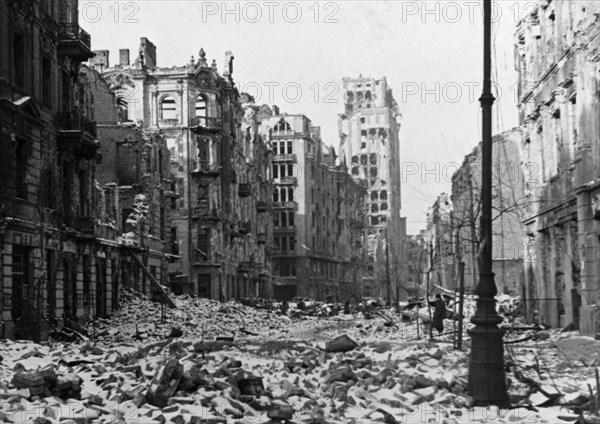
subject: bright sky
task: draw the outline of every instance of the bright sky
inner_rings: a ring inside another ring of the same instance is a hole
[[[140,37],[146,37],[156,45],[158,66],[183,66],[204,47],[209,62],[216,58],[219,70],[223,69],[225,51],[231,50],[235,56],[233,76],[241,89],[255,96],[258,103],[278,104],[282,112],[304,114],[321,127],[324,141],[337,147],[337,114],[343,112],[341,84],[343,76],[386,76],[403,115],[403,122],[400,134],[402,171],[402,215],[408,217],[408,233],[416,233],[425,226],[426,212],[440,192],[450,192],[451,174],[480,140],[481,111],[478,100],[482,87],[482,1],[354,1],[332,2],[299,1],[218,2],[195,0],[95,1],[81,0],[80,5],[80,25],[92,35],[92,49],[110,49],[110,63],[117,64],[119,48],[129,48],[132,62],[136,58]],[[513,39],[516,23],[537,2],[524,0],[500,0],[494,4],[495,78],[500,91],[495,112],[494,133],[500,132],[517,125],[515,92],[517,75],[514,70]]]

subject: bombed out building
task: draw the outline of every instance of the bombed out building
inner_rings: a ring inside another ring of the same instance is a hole
[[[386,78],[377,79],[362,77],[343,79],[345,111],[339,116],[340,148],[341,161],[348,167],[353,179],[367,181],[367,193],[365,201],[367,209],[367,219],[368,249],[371,260],[369,281],[365,281],[365,287],[370,287],[369,295],[389,298],[388,289],[389,270],[385,269],[385,249],[389,248],[389,254],[401,258],[405,235],[405,220],[400,216],[401,204],[401,188],[399,132],[401,115]],[[401,282],[390,283],[396,297],[395,286]]]
[[[261,141],[252,130],[253,126],[251,109],[244,110],[243,101],[233,83],[233,54],[226,52],[223,73],[218,73],[216,60],[209,64],[202,48],[197,59],[181,66],[161,67],[157,66],[157,49],[147,38],[141,38],[138,57],[131,64],[128,49],[119,51],[119,63],[111,67],[109,51],[101,51],[91,65],[100,72],[115,95],[120,109],[120,122],[129,122],[142,128],[145,134],[165,140],[170,154],[170,166],[173,179],[169,197],[169,228],[164,229],[175,257],[168,263],[168,277],[172,291],[219,299],[268,295],[270,284],[270,265],[267,247],[270,219],[265,218],[269,206],[264,204],[269,185],[267,173],[269,157]]]
[[[2,310],[1,337],[45,339],[50,328],[109,314],[117,305],[119,254],[114,225],[96,214],[103,197],[95,184],[97,155],[99,147],[97,129],[80,81],[80,64],[93,56],[90,46],[90,36],[79,26],[76,0],[38,1],[21,2],[2,0],[0,6],[0,141],[2,147],[0,198],[0,303]]]
[[[530,199],[524,220],[526,231],[525,278],[524,299],[529,319],[537,315],[542,323],[555,327],[573,324],[587,334],[596,334],[600,327],[599,311],[600,239],[600,161],[600,54],[600,6],[597,2],[556,0],[542,2],[518,25],[515,42],[516,67],[519,73],[519,119],[524,133],[522,145],[523,160],[527,165],[525,193]]]

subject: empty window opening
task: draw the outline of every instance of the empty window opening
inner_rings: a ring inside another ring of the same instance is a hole
[[[203,95],[198,95],[196,99],[195,108],[195,116],[198,117],[206,117],[207,115],[207,104],[206,100]]]
[[[176,106],[176,102],[174,98],[169,96],[166,96],[161,100],[160,105],[160,118],[164,120],[171,119],[178,119],[177,114]]]

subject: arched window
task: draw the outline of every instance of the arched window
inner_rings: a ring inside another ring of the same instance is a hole
[[[377,191],[372,191],[370,196],[371,200],[376,200],[378,199],[378,195]]]
[[[291,131],[291,128],[289,124],[283,119],[282,119],[275,125],[274,130],[276,132],[280,132]]]
[[[161,99],[160,105],[160,119],[166,120],[169,119],[178,119],[177,114],[176,106],[176,102],[174,98],[170,96],[166,96]]]
[[[382,211],[384,211],[388,210],[388,204],[385,202],[383,202],[380,207],[381,212]]]
[[[379,212],[379,206],[377,204],[373,203],[371,206],[371,211],[372,213],[376,213]]]
[[[387,190],[382,190],[380,194],[380,198],[383,200],[387,200]]]
[[[371,91],[369,90],[367,90],[365,94],[365,100],[370,101],[371,101]]]
[[[120,122],[124,122],[129,120],[128,115],[128,103],[126,99],[122,97],[117,97],[116,101],[118,109],[118,119]]]
[[[199,94],[196,99],[195,108],[195,116],[198,117],[206,117],[207,115],[207,103],[205,98],[203,95]]]

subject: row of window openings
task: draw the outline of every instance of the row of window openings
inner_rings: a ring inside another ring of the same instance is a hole
[[[282,187],[280,188],[275,188],[273,192],[273,201],[276,202],[285,202],[289,201],[290,202],[294,201],[294,191],[293,187]]]
[[[295,236],[291,235],[292,236],[274,236],[274,250],[282,252],[291,252],[295,250],[296,244]]]
[[[364,154],[360,155],[360,164],[365,166],[369,163],[368,162],[372,165],[376,165],[377,163],[377,155],[376,153],[372,153],[369,155]],[[353,155],[351,160],[351,164],[355,166],[359,164],[359,156],[355,155]]]
[[[160,100],[159,107],[159,115],[160,119],[164,120],[179,119],[179,115],[177,112],[177,106],[175,98],[167,95]],[[195,105],[195,117],[207,117],[207,102],[203,95],[197,95]],[[122,98],[118,99],[118,103],[125,111],[122,113],[126,114],[127,103]]]
[[[295,226],[294,222],[295,215],[293,211],[286,212],[281,212],[275,213],[273,218],[274,228],[285,228]]]
[[[283,164],[279,165],[273,165],[273,178],[278,178],[293,177],[294,175],[294,165],[292,164]]]
[[[378,168],[376,167],[370,167],[369,170],[369,176],[372,178],[376,178],[378,175]],[[359,175],[360,173],[359,167],[355,166],[352,169],[352,175]]]
[[[370,219],[370,225],[378,225],[381,223],[387,222],[387,216],[379,216],[381,217],[375,216],[371,216]]]
[[[273,150],[275,154],[283,155],[286,154],[293,154],[293,142],[291,141],[274,141],[273,144]]]

